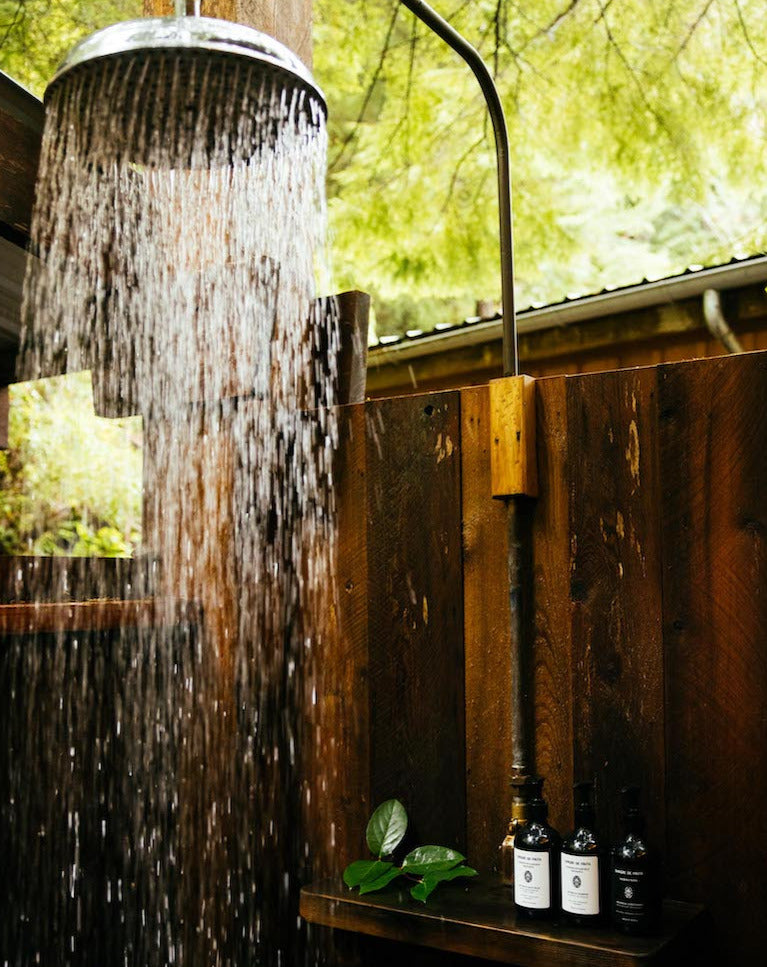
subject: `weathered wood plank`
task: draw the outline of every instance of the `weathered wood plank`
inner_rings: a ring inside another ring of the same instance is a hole
[[[403,799],[411,818],[411,833],[425,841],[465,847],[464,651],[461,564],[460,434],[460,395],[453,393],[381,401],[366,405],[368,492],[368,586],[370,669],[371,789],[373,804],[392,797]]]
[[[365,828],[372,809],[370,797],[370,761],[368,665],[368,595],[366,455],[365,406],[357,405],[339,409],[339,443],[333,475],[336,482],[338,541],[335,596],[329,588],[329,599],[334,598],[326,640],[318,643],[322,651],[317,664],[318,711],[314,747],[308,751],[313,758],[313,787],[307,822],[307,835],[313,849],[313,875],[341,873],[347,864],[366,855]]]
[[[567,409],[569,448],[568,477],[571,494],[570,538],[572,545],[571,599],[573,606],[572,654],[575,779],[597,779],[599,823],[613,841],[617,836],[617,793],[624,784],[640,784],[648,814],[649,836],[661,847],[663,843],[664,812],[663,653],[661,609],[661,557],[656,433],[656,372],[653,368],[581,377],[567,381]]]
[[[682,898],[699,898],[708,904],[726,942],[728,962],[744,966],[763,961],[765,933],[761,912],[767,908],[767,881],[764,874],[767,837],[763,811],[767,793],[767,652],[764,645],[767,609],[767,353],[661,367],[659,385],[662,491],[664,632],[666,644],[667,866],[668,889]]]
[[[23,243],[29,234],[43,124],[43,106],[38,100],[6,76],[0,75],[0,232],[14,241]]]
[[[503,503],[492,499],[490,464],[490,407],[488,387],[461,391],[461,474],[462,480],[466,749],[468,858],[481,871],[490,871],[496,867],[499,848],[511,815],[510,767],[511,761],[511,692],[508,581],[506,554],[506,510]]]
[[[556,828],[568,829],[572,820],[573,759],[571,649],[572,645],[571,612],[569,594],[570,570],[570,544],[569,535],[570,491],[567,473],[568,446],[566,394],[566,380],[562,377],[540,380],[537,384],[537,449],[540,490],[533,517],[533,551],[535,582],[535,650],[534,671],[535,727],[534,759],[536,771],[546,778],[545,794],[549,803],[550,817]]]

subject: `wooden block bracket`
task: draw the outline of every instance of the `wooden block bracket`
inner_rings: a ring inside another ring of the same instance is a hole
[[[492,497],[500,499],[517,496],[538,497],[538,482],[535,427],[535,380],[531,377],[523,375],[494,380],[489,382],[491,447],[490,448]]]

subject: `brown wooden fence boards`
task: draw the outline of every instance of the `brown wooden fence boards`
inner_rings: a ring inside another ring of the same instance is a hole
[[[339,410],[339,446],[333,472],[336,483],[339,538],[337,562],[337,584],[329,639],[321,644],[322,654],[317,664],[318,674],[319,729],[313,751],[316,756],[313,797],[308,811],[314,828],[319,831],[314,837],[314,875],[338,874],[352,861],[366,856],[365,827],[373,807],[370,797],[370,754],[368,660],[368,607],[366,449],[365,406],[346,406]]]
[[[369,814],[383,800],[397,797],[405,803],[415,835],[437,843],[466,847],[463,606],[461,528],[460,395],[452,393],[343,407],[340,412],[340,444],[335,467],[339,511],[338,588],[334,622],[320,662],[319,761],[314,778],[317,812],[309,811],[317,853],[317,873],[340,871],[347,862],[368,855],[363,835]],[[326,848],[332,834],[333,849]]]
[[[463,568],[466,720],[467,848],[472,864],[489,871],[496,863],[499,846],[510,818],[511,711],[509,701],[511,692],[509,611],[506,552],[506,513],[503,501],[491,501],[490,446],[491,442],[489,393],[486,386],[461,393],[461,458],[462,462]]]
[[[454,393],[389,400],[367,407],[368,633],[371,707],[371,794],[374,804],[392,797],[402,798],[408,809],[414,834],[445,845],[465,846],[463,619],[461,559],[460,446],[460,395]]]
[[[601,828],[613,839],[618,837],[617,804],[620,787],[630,784],[641,785],[653,840],[660,843],[663,837],[664,762],[660,528],[656,450],[655,370],[647,369],[567,379],[571,565],[574,779],[597,779],[597,811]],[[560,541],[563,536],[551,531],[544,540]]]
[[[551,822],[559,829],[568,827],[572,821],[573,730],[572,631],[570,596],[571,544],[567,537],[570,527],[571,491],[569,481],[568,420],[566,382],[563,377],[539,382],[537,389],[537,455],[541,497],[535,507],[533,523],[533,556],[535,576],[535,655],[534,670],[535,732],[534,756],[535,768],[546,780],[544,792],[549,802]],[[562,535],[559,540],[552,539],[550,535]]]
[[[767,831],[763,809],[767,796],[767,468],[767,353],[665,367],[659,371],[660,437],[663,472],[662,509],[664,540],[664,626],[666,666],[667,830],[666,860],[669,888],[683,897],[699,898],[710,906],[737,964],[752,964],[763,960],[765,937]]]
[[[668,894],[711,906],[733,964],[752,964],[766,937],[757,913],[767,902],[760,862],[767,853],[767,831],[759,813],[767,796],[767,545],[767,353],[539,381],[537,391],[539,497],[533,524],[535,603],[535,767],[545,778],[552,820],[564,831],[572,821],[572,781],[596,777],[602,826],[613,836],[618,832],[618,791],[624,783],[641,784],[652,838],[664,854]],[[504,505],[490,497],[488,387],[349,406],[346,462],[338,480],[342,514],[341,623],[365,641],[366,666],[359,649],[341,650],[362,677],[369,670],[369,712],[361,710],[353,759],[359,769],[366,755],[363,733],[369,728],[368,772],[356,788],[370,790],[369,807],[392,795],[409,801],[422,839],[450,842],[461,837],[465,821],[469,859],[484,872],[493,868],[510,813],[509,768],[510,721]],[[724,844],[728,814],[737,822],[742,845]],[[464,761],[465,734],[465,804],[455,775]],[[359,843],[363,810],[358,808],[354,835]],[[352,716],[361,705],[352,698],[343,713]]]

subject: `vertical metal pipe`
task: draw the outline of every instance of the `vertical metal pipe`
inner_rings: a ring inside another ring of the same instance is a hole
[[[532,500],[524,497],[511,497],[506,500],[507,518],[507,559],[509,595],[511,677],[512,775],[526,776],[533,771],[531,716],[531,670],[529,666],[531,657],[529,644],[532,632],[532,611],[529,597],[532,571],[531,546]]]
[[[422,0],[402,0],[405,6],[428,26],[467,62],[480,84],[492,122],[495,137],[498,189],[503,326],[503,376],[519,375],[518,348],[514,288],[513,233],[511,194],[510,155],[508,132],[502,104],[490,71],[477,51],[446,21]]]

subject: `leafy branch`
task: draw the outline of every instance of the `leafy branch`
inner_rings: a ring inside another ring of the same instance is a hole
[[[380,804],[371,817],[366,830],[366,839],[369,849],[377,858],[373,860],[359,860],[352,863],[344,870],[343,879],[349,888],[359,887],[360,895],[383,889],[402,875],[413,882],[410,892],[413,898],[425,903],[429,896],[439,884],[461,877],[475,876],[477,871],[463,864],[465,857],[457,851],[441,846],[421,846],[408,853],[399,867],[388,859],[401,843],[407,830],[408,820],[404,806],[396,798]]]

